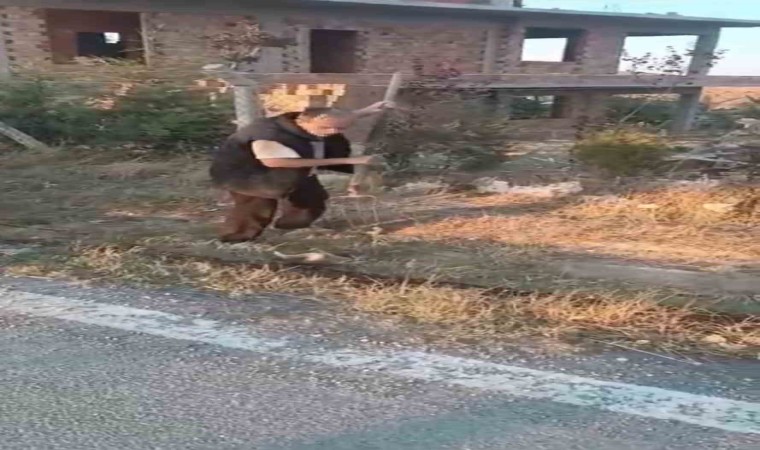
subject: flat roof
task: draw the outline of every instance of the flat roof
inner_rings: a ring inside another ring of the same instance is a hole
[[[571,17],[602,18],[657,22],[663,23],[670,22],[711,24],[722,27],[760,27],[760,20],[752,20],[683,16],[675,13],[671,14],[599,12],[564,9],[555,9],[518,8],[501,4],[438,3],[433,1],[401,0],[279,0],[279,4],[321,4],[325,5],[364,6],[384,9],[415,10],[422,12],[458,12],[462,15],[473,16],[492,16],[553,17],[567,18]]]

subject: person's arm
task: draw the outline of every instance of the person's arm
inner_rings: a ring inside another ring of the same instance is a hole
[[[255,157],[265,166],[269,168],[310,168],[330,166],[374,164],[374,158],[365,156],[349,157],[349,153],[336,155],[337,157],[317,159],[302,158],[296,151],[280,143],[274,141],[261,140],[252,142],[251,149]]]

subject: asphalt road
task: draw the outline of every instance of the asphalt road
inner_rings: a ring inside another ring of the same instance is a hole
[[[616,352],[593,355],[546,355],[527,348],[477,348],[432,346],[406,327],[341,312],[332,305],[281,296],[232,299],[186,291],[148,291],[80,287],[54,282],[0,278],[0,449],[326,449],[460,449],[561,450],[654,449],[760,449],[760,364],[753,361],[682,361]]]

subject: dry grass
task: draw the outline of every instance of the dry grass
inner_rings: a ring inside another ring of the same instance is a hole
[[[510,196],[495,196],[475,199],[474,204],[506,206],[510,201],[525,206],[525,214],[514,216],[485,214],[480,217],[454,217],[440,221],[415,225],[398,231],[396,235],[437,240],[445,239],[476,239],[515,245],[531,245],[566,251],[601,253],[607,255],[650,259],[654,261],[698,263],[758,263],[760,259],[760,189],[748,185],[707,189],[674,188],[635,194],[620,198],[571,202],[547,212],[534,211],[540,204],[529,204],[525,198]]]
[[[341,198],[337,192],[323,225],[333,229],[324,237],[312,230],[282,235],[270,230],[256,248],[276,248],[291,254],[317,249],[355,257],[355,263],[345,265],[346,278],[247,265],[213,263],[211,258],[229,256],[264,264],[271,259],[271,251],[249,252],[223,245],[211,252],[212,222],[221,215],[207,184],[207,162],[198,158],[178,158],[167,161],[125,160],[102,154],[83,157],[58,153],[0,156],[0,213],[16,227],[0,228],[0,239],[37,239],[67,244],[76,238],[96,247],[82,249],[64,264],[13,266],[14,274],[113,279],[142,283],[181,284],[236,294],[276,292],[349,300],[354,308],[439,325],[448,333],[505,336],[539,335],[563,338],[588,335],[607,340],[646,341],[659,348],[699,346],[722,352],[749,353],[758,345],[757,321],[742,321],[705,313],[694,307],[682,308],[661,304],[663,293],[616,293],[598,281],[561,279],[546,263],[556,249],[648,258],[661,261],[754,262],[759,258],[757,212],[747,213],[749,201],[728,215],[693,209],[704,202],[733,203],[735,198],[754,198],[746,192],[665,192],[636,194],[617,202],[578,202],[570,199],[550,200],[514,195],[468,197],[462,194],[393,193],[371,198]],[[424,278],[436,274],[438,279],[485,287],[465,289],[430,283],[365,283],[355,278],[358,271],[375,276]],[[508,286],[537,293],[496,295],[486,287]],[[148,257],[155,254],[173,255],[196,249],[197,257]],[[107,243],[148,247],[123,251]],[[598,293],[566,292],[577,287]],[[396,233],[391,230],[409,223],[417,223]]]
[[[397,235],[436,240],[448,240],[475,239],[512,245],[537,246],[553,251],[560,250],[570,252],[645,259],[653,261],[696,264],[705,263],[717,264],[726,262],[752,264],[760,261],[760,247],[757,237],[760,232],[757,228],[726,230],[702,230],[687,226],[670,226],[605,219],[596,221],[574,220],[551,216],[536,215],[517,217],[486,216],[478,218],[454,218],[434,223],[412,226],[399,231]]]
[[[594,294],[576,292],[554,293],[506,293],[483,289],[446,287],[428,283],[421,284],[368,282],[348,277],[331,277],[243,264],[220,264],[194,258],[151,258],[144,248],[121,249],[111,246],[79,249],[75,256],[63,263],[48,265],[18,265],[8,268],[11,274],[79,277],[85,279],[116,279],[144,283],[177,283],[234,294],[253,294],[265,292],[290,293],[326,299],[342,299],[358,310],[399,317],[437,326],[450,337],[477,336],[512,338],[523,336],[542,336],[561,339],[591,337],[595,339],[668,350],[699,348],[704,351],[742,355],[756,355],[760,347],[760,319],[722,316],[691,307],[664,306],[662,295],[655,292],[624,293],[611,291]]]
[[[167,161],[155,162],[157,161],[149,162],[137,160],[131,161],[121,161],[103,165],[95,168],[95,170],[101,178],[121,180],[140,179],[146,179],[169,175],[177,165]]]
[[[756,87],[707,87],[703,92],[702,101],[708,105],[709,109],[730,109],[753,105],[754,103],[751,99],[756,99],[760,98],[760,88]]]
[[[727,224],[749,224],[760,225],[760,186],[735,185],[705,188],[685,187],[665,188],[647,192],[630,194],[617,201],[593,201],[580,204],[563,212],[567,217],[585,219],[607,218],[611,217],[658,222],[674,222],[696,226]]]

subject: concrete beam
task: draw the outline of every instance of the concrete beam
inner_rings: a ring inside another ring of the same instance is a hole
[[[468,74],[452,79],[443,80],[429,79],[414,79],[416,85],[433,88],[447,88],[538,89],[567,89],[576,90],[599,89],[645,91],[658,91],[669,90],[676,93],[703,87],[747,87],[760,86],[760,76],[717,76],[605,75],[552,74],[546,75],[523,74]],[[354,84],[386,86],[392,74],[324,74],[294,73],[272,74],[210,72],[210,74],[224,78],[237,85],[256,83],[316,84],[321,83]]]

